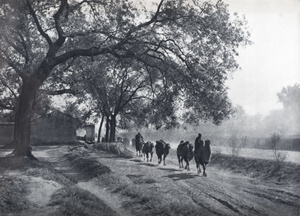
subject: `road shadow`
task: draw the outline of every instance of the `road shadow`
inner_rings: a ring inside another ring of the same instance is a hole
[[[144,162],[140,159],[132,159],[129,161],[138,162]]]
[[[180,169],[170,168],[158,168],[158,169],[169,172],[173,172],[180,171]]]
[[[157,166],[157,164],[153,164],[150,162],[146,163],[148,162],[144,162],[138,165],[144,166],[148,166],[155,167]]]
[[[190,179],[195,178],[200,176],[192,173],[178,173],[176,174],[172,174],[165,176],[162,177],[166,177],[170,178],[175,181],[182,180]]]

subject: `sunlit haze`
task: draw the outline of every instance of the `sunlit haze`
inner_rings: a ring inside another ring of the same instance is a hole
[[[296,83],[300,83],[300,68],[299,64],[300,54],[300,35],[299,31],[300,21],[300,2],[295,0],[281,1],[273,1],[269,0],[263,1],[255,1],[251,0],[245,1],[224,0],[229,4],[230,12],[237,12],[240,14],[244,14],[247,19],[253,45],[240,49],[238,60],[241,70],[234,73],[232,79],[227,82],[229,89],[229,96],[234,105],[241,105],[247,113],[252,115],[257,113],[268,114],[271,110],[283,108],[278,101],[276,93],[281,91],[282,88]]]

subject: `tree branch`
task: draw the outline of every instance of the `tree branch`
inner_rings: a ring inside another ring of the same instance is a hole
[[[6,35],[3,35],[3,39],[8,43],[6,44],[9,44],[14,50],[25,58],[29,56],[26,56],[26,52],[23,51],[25,50],[23,50],[17,45],[13,43],[10,39],[11,38],[6,37]]]
[[[9,88],[7,89],[11,92],[15,99],[19,98],[18,97],[16,94],[11,88],[5,81],[4,79],[0,77],[1,83],[7,88]]]
[[[58,95],[67,94],[71,94],[75,96],[76,95],[76,91],[72,90],[73,89],[68,89],[54,90],[50,90],[40,89],[39,91],[42,93],[50,95]]]
[[[61,2],[61,4],[58,10],[53,16],[55,23],[55,27],[57,31],[59,38],[63,37],[63,29],[61,27],[59,20],[66,6],[67,8],[68,6],[67,0],[60,0]]]
[[[142,23],[139,25],[129,30],[125,37],[126,39],[129,38],[132,33],[138,31],[136,30],[140,30],[140,29],[153,23],[158,20],[157,19],[157,18],[159,14],[161,8],[164,1],[165,0],[161,0],[153,17],[148,21],[144,23]]]
[[[147,81],[145,80],[141,82],[137,87],[131,94],[127,100],[123,103],[117,111],[119,112],[121,110],[130,102],[138,90],[145,87],[145,86],[142,85]]]
[[[57,65],[66,61],[71,58],[81,56],[95,56],[103,54],[111,54],[117,58],[125,57],[126,55],[128,58],[129,54],[123,55],[117,53],[114,49],[118,44],[110,48],[103,48],[99,49],[98,47],[92,47],[88,49],[78,49],[70,51],[66,53],[60,55],[56,57],[54,57],[53,66]]]
[[[1,46],[0,48],[0,53],[1,51],[2,55],[0,55],[0,61],[1,59],[5,61],[3,62],[6,62],[8,66],[9,66],[14,69],[17,74],[23,79],[27,78],[25,77],[27,76],[23,73],[22,73],[20,68],[22,67],[17,66],[17,62],[14,62],[9,59],[9,57],[6,52],[1,49]]]
[[[29,12],[33,18],[38,30],[43,37],[45,38],[49,45],[50,47],[52,44],[52,42],[48,34],[46,33],[45,32],[42,28],[35,13],[35,12],[30,3],[29,0],[26,0],[26,3],[29,10]]]

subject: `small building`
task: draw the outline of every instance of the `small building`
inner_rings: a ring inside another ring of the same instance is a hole
[[[85,142],[88,143],[94,143],[95,141],[95,125],[91,124],[89,125],[85,125],[86,134],[85,137]]]
[[[59,111],[55,111],[48,114],[46,116],[35,119],[32,125],[31,134],[31,145],[51,145],[72,144],[77,143],[76,134],[76,120],[70,115],[63,113]]]
[[[14,139],[14,123],[12,122],[4,122],[0,123],[0,145],[5,145],[11,143]]]

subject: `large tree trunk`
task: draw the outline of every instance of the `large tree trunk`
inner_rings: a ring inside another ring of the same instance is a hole
[[[38,91],[39,85],[38,81],[35,79],[25,79],[22,84],[20,96],[18,109],[16,114],[15,125],[14,130],[15,128],[15,145],[16,143],[15,149],[13,153],[16,156],[26,156],[31,158],[35,158],[34,157],[31,152],[30,142],[31,128],[31,118],[33,105],[37,91]]]
[[[114,115],[111,116],[110,125],[110,138],[109,142],[115,142],[116,126],[116,116]]]
[[[100,140],[101,136],[101,132],[104,120],[104,115],[102,115],[100,124],[98,132],[98,137],[97,142],[98,142],[102,141]]]
[[[19,136],[19,125],[15,123],[18,122],[19,116],[19,109],[20,101],[19,103],[20,97],[19,97],[17,102],[16,104],[16,106],[14,112],[15,112],[15,116],[14,121],[15,121],[14,128],[14,137],[13,146],[15,149],[17,141],[17,140]]]

